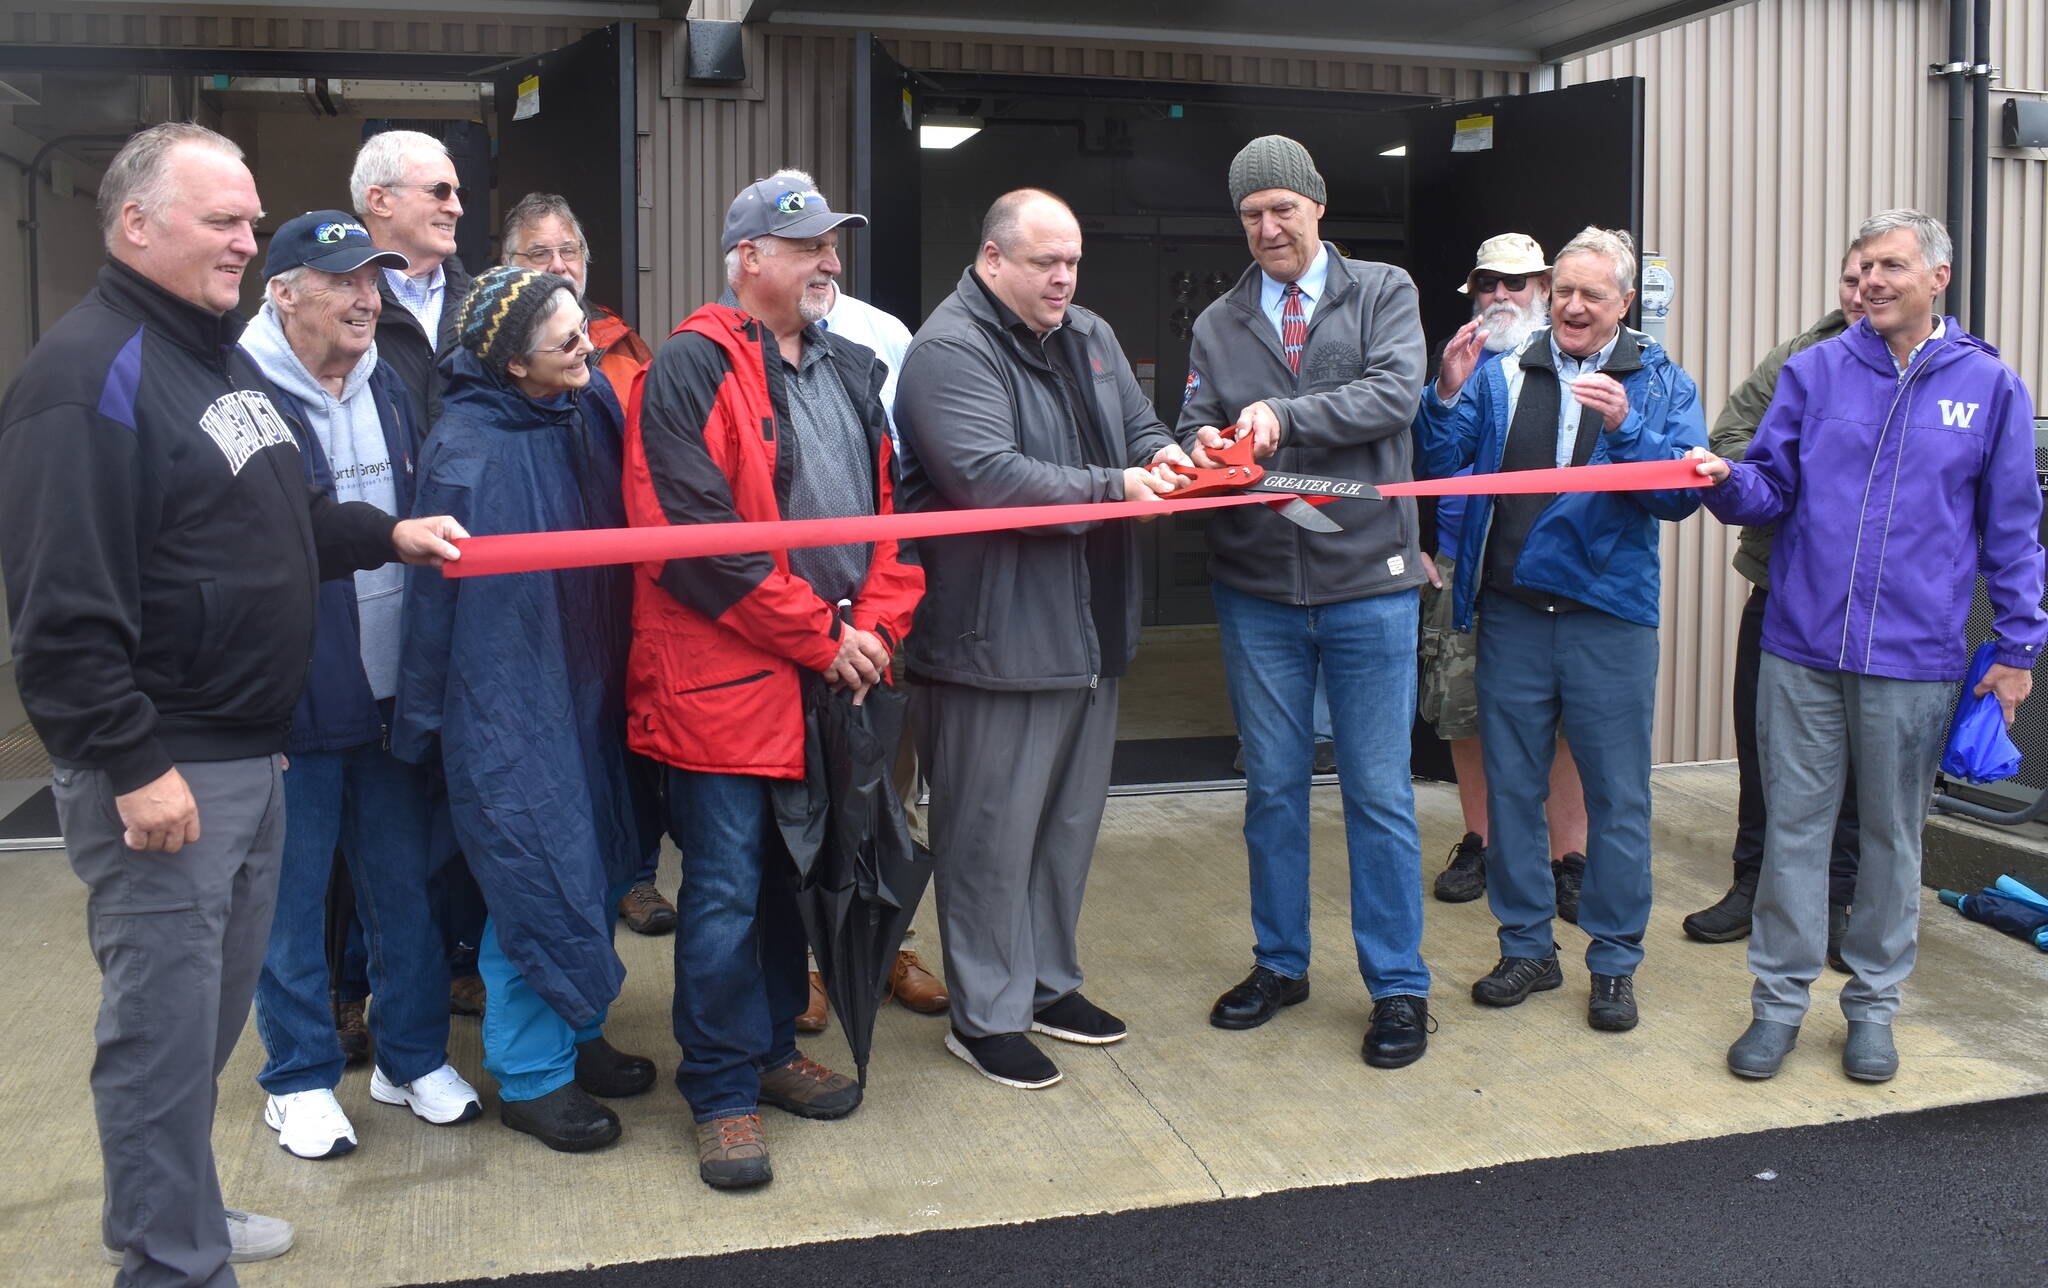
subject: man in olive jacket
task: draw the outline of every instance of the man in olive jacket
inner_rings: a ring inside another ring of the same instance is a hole
[[[1319,673],[1326,687],[1343,799],[1357,963],[1374,1003],[1362,1055],[1377,1068],[1411,1065],[1425,1051],[1430,975],[1421,955],[1420,850],[1409,771],[1420,584],[1425,580],[1413,500],[1335,500],[1324,510],[1344,531],[1311,534],[1264,507],[1233,508],[1214,517],[1207,533],[1228,685],[1245,753],[1247,843],[1256,949],[1253,972],[1215,1002],[1210,1022],[1227,1030],[1252,1028],[1308,996],[1311,710]],[[1318,234],[1327,190],[1307,150],[1290,138],[1273,134],[1249,142],[1230,164],[1229,191],[1256,263],[1197,319],[1180,434],[1199,454],[1235,434],[1253,434],[1268,469],[1390,483],[1412,477],[1410,429],[1420,394],[1426,355],[1414,284],[1398,267],[1350,260]]]
[[[1691,939],[1713,943],[1741,940],[1751,933],[1753,904],[1764,851],[1766,813],[1757,742],[1757,689],[1763,620],[1769,592],[1769,564],[1776,523],[1742,528],[1732,566],[1753,585],[1739,621],[1732,700],[1739,778],[1737,830],[1732,853],[1733,883],[1719,901],[1684,918],[1682,928]],[[1729,397],[1709,434],[1710,450],[1729,460],[1742,460],[1770,404],[1785,362],[1793,355],[1843,333],[1864,315],[1857,242],[1850,245],[1837,272],[1838,306],[1804,332],[1773,347]],[[1854,895],[1859,851],[1859,833],[1853,772],[1847,783],[1831,846],[1827,959],[1832,968],[1847,972],[1839,951]]]
[[[1052,1085],[1061,1073],[1026,1035],[1032,1031],[1091,1046],[1124,1038],[1124,1023],[1083,998],[1076,936],[1083,891],[1106,797],[1117,716],[1117,682],[1136,650],[1142,581],[1136,534],[1129,520],[949,536],[919,543],[927,589],[900,655],[921,686],[915,695],[918,754],[931,782],[930,834],[952,1023],[946,1047],[993,1081],[1030,1090]],[[1026,188],[998,199],[986,217],[978,258],[913,339],[899,380],[894,412],[909,464],[897,495],[904,511],[1150,500],[1175,486],[1165,462],[1189,459],[1156,417],[1107,323],[1072,300],[1081,250],[1081,231],[1069,207],[1049,193]]]

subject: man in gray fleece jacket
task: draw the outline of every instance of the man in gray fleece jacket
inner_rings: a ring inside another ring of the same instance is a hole
[[[1326,686],[1344,805],[1357,962],[1374,1003],[1362,1054],[1374,1067],[1405,1067],[1425,1053],[1430,974],[1421,957],[1420,851],[1409,771],[1419,587],[1425,578],[1413,500],[1335,500],[1324,510],[1344,531],[1310,534],[1263,506],[1219,513],[1207,529],[1229,691],[1244,748],[1247,779],[1245,825],[1256,948],[1253,972],[1216,1002],[1210,1022],[1226,1030],[1254,1028],[1308,995],[1311,710],[1319,673]],[[1411,478],[1410,434],[1426,363],[1415,286],[1398,267],[1347,259],[1318,233],[1327,190],[1307,150],[1290,138],[1271,134],[1248,143],[1231,163],[1228,188],[1256,263],[1197,319],[1179,435],[1198,457],[1235,433],[1252,434],[1268,469],[1387,482]]]

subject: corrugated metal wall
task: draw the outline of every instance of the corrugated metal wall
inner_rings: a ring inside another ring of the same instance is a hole
[[[1679,285],[1668,339],[1679,362],[1701,385],[1708,420],[1763,353],[1834,307],[1833,271],[1858,222],[1880,208],[1909,205],[1943,215],[1946,91],[1926,75],[1947,51],[1946,5],[1935,0],[1760,0],[1564,65],[1564,85],[1639,74],[1647,79],[1645,244],[1670,258]],[[1733,755],[1727,706],[1736,622],[1748,584],[1728,570],[1735,534],[1703,514],[1679,526],[1666,540],[1657,757],[1676,761]],[[1991,173],[1987,333],[2038,394],[2048,373],[2048,293],[2041,290],[2048,225],[2044,154],[1995,150]],[[1994,22],[1994,56],[2012,85],[2048,87],[2048,19],[2039,0],[2003,0]]]

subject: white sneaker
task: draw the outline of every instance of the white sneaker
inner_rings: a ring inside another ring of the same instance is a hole
[[[267,1097],[264,1112],[264,1124],[279,1133],[279,1146],[297,1157],[316,1160],[339,1157],[355,1149],[358,1142],[350,1122],[330,1089],[320,1089]]]
[[[229,1263],[242,1264],[275,1258],[290,1250],[294,1242],[295,1230],[291,1223],[281,1219],[224,1208],[231,1249],[228,1259]],[[124,1264],[125,1252],[112,1248],[103,1248],[103,1257],[109,1264],[120,1266]]]
[[[387,1079],[379,1067],[373,1070],[370,1086],[370,1097],[382,1103],[407,1106],[421,1119],[437,1125],[451,1125],[478,1118],[482,1113],[479,1095],[448,1063],[408,1084],[395,1084]]]

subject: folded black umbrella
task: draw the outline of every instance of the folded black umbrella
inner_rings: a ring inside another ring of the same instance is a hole
[[[873,1026],[900,943],[931,874],[931,855],[915,847],[890,778],[907,709],[907,695],[890,684],[872,687],[858,707],[847,692],[807,680],[805,696],[806,776],[801,782],[778,781],[773,790],[776,818],[795,870],[797,902],[829,1000],[842,1025],[863,1086],[872,1045]]]

